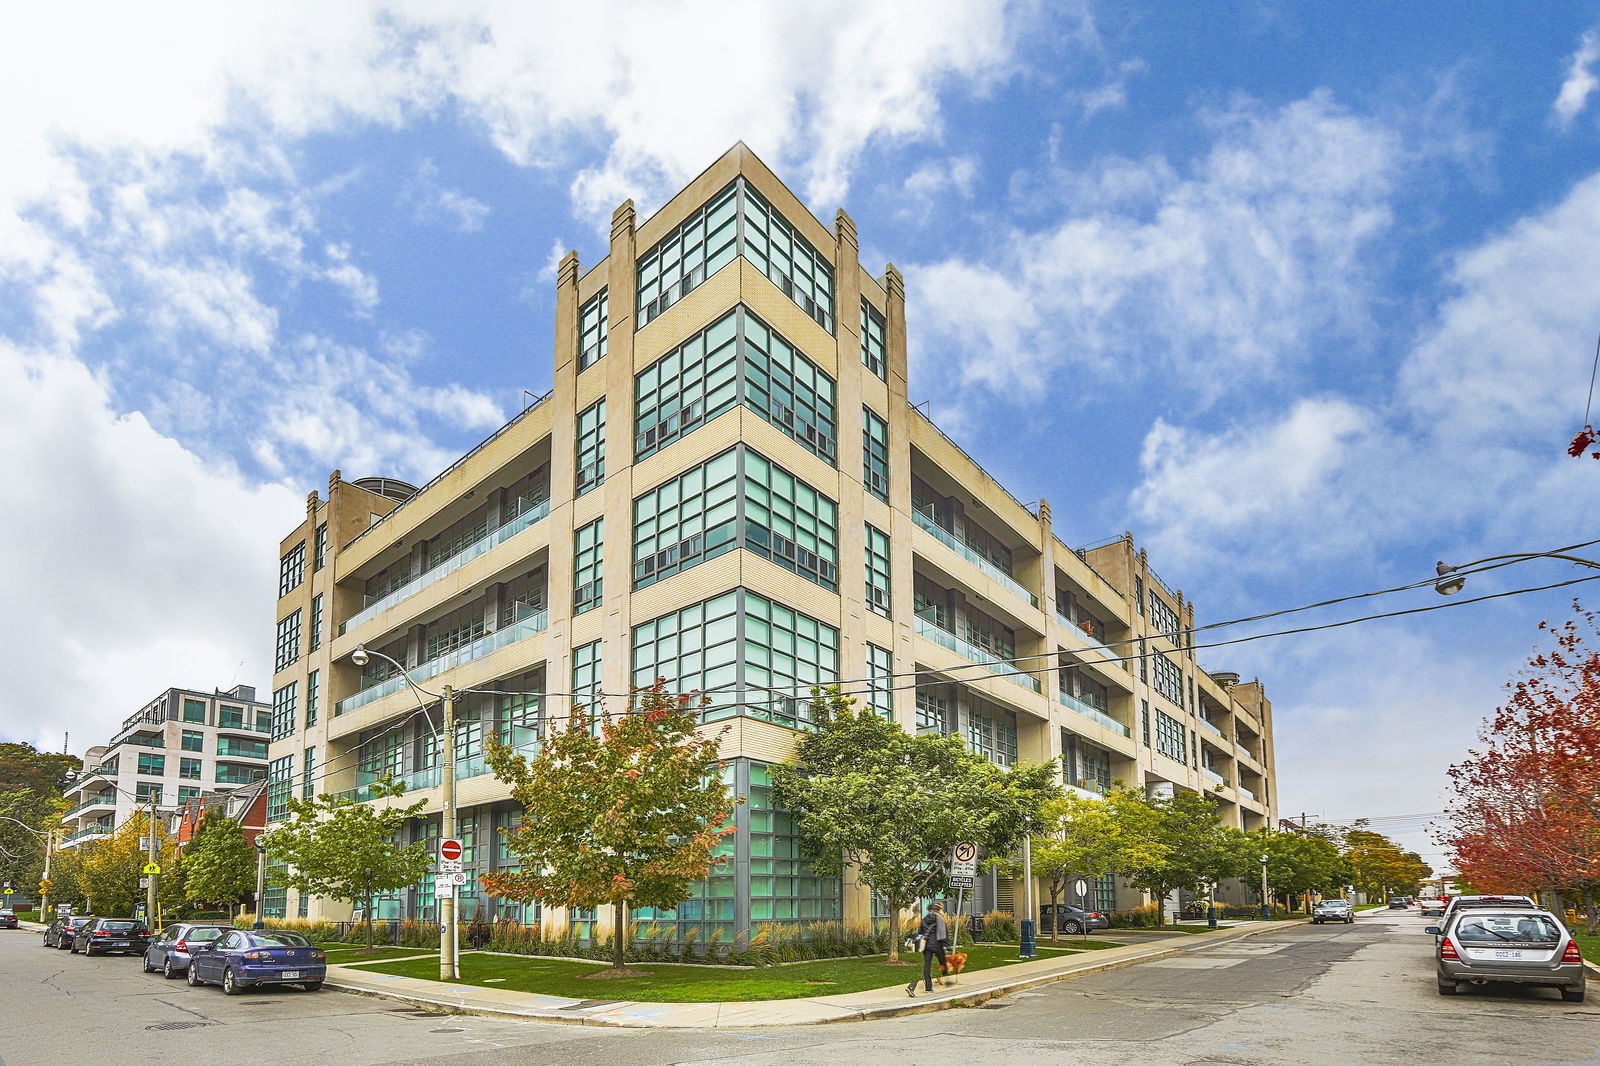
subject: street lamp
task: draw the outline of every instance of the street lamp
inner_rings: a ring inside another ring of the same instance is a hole
[[[254,844],[258,855],[257,884],[255,906],[255,919],[252,929],[259,930],[264,930],[264,900],[266,863],[265,859],[266,849],[263,840],[264,830],[257,833]]]
[[[441,792],[441,841],[456,837],[455,783],[455,690],[445,685],[442,693],[433,693],[423,688],[412,679],[404,665],[384,653],[370,650],[359,644],[350,655],[351,662],[358,667],[364,667],[374,655],[392,665],[411,688],[420,694],[443,701]],[[438,899],[441,941],[439,974],[441,980],[456,980],[459,976],[459,946],[456,913],[456,897],[453,885],[451,891]]]
[[[1437,578],[1433,586],[1439,594],[1446,596],[1454,595],[1462,591],[1466,582],[1466,575],[1455,576],[1460,570],[1469,570],[1484,563],[1542,558],[1557,559],[1600,570],[1600,562],[1575,556],[1558,551],[1547,552],[1536,552],[1514,553],[1483,558],[1469,563],[1450,565],[1441,560],[1436,563]]]
[[[1264,853],[1259,856],[1261,871],[1261,917],[1264,922],[1270,920],[1268,900],[1267,875],[1267,869],[1270,857]]]

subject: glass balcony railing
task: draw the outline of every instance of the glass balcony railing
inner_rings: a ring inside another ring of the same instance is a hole
[[[1199,717],[1198,720],[1201,726],[1213,734],[1225,740],[1228,739],[1227,734],[1219,727],[1203,717]]]
[[[220,768],[216,772],[215,779],[216,783],[240,785],[249,784],[262,779],[265,775],[265,770],[231,770]]]
[[[1216,772],[1208,767],[1201,767],[1201,772],[1207,779],[1220,786],[1225,787],[1229,784],[1227,780],[1222,774]]]
[[[1070,709],[1125,737],[1131,736],[1129,728],[1091,704],[1067,693],[1058,691],[1058,698],[1060,703]]]
[[[1236,742],[1234,746],[1236,751],[1241,756],[1253,760],[1257,759],[1253,751],[1244,745]]]
[[[481,658],[499,649],[540,632],[548,628],[548,611],[539,611],[520,620],[507,627],[488,634],[445,654],[408,669],[411,678],[419,682],[471,661]],[[335,704],[335,716],[343,714],[404,689],[407,685],[404,675],[397,674],[369,687]]]
[[[1084,786],[1067,782],[1066,787],[1069,792],[1087,798],[1099,800],[1105,798],[1110,788],[1089,780]]]
[[[61,839],[64,844],[71,843],[93,837],[109,836],[112,832],[112,826],[99,824],[82,828]]]
[[[165,748],[165,742],[162,737],[150,737],[137,734],[124,737],[117,743],[153,748]]]
[[[1006,663],[994,662],[996,655],[981,648],[919,616],[916,621],[917,633],[978,663],[986,665],[989,670],[1037,693],[1043,690],[1038,679],[1020,672]]]
[[[270,733],[270,720],[262,722],[249,722],[239,719],[227,719],[219,721],[218,725],[219,729],[251,732]]]
[[[261,759],[266,759],[268,748],[267,743],[254,741],[250,742],[239,742],[226,737],[219,737],[217,745],[217,756],[227,757]]]
[[[88,809],[96,807],[115,806],[115,796],[109,793],[87,799],[74,806],[62,815],[62,819],[69,819]]]
[[[339,630],[340,635],[345,634],[420,591],[435,581],[451,573],[529,528],[548,515],[550,508],[549,501],[544,501],[525,511],[443,561],[383,596],[370,602],[360,611],[341,624]]]
[[[930,517],[920,511],[913,510],[913,519],[918,526],[928,532],[946,546],[1034,607],[1038,607],[1038,599],[1017,581],[987,558],[959,540]]]
[[[1243,797],[1257,803],[1260,802],[1259,796],[1253,791],[1241,785],[1236,787],[1236,792]]]

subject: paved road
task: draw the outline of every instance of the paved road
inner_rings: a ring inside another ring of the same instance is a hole
[[[1434,990],[1430,941],[1413,912],[1365,916],[1352,926],[1290,926],[1244,941],[1051,985],[984,1006],[877,1022],[784,1030],[707,1032],[619,1030],[420,1014],[381,1001],[333,993],[275,989],[234,998],[141,974],[135,958],[89,958],[41,949],[36,933],[0,931],[0,1066],[225,1062],[232,1066],[313,1062],[321,1066],[428,1063],[432,1066],[525,1066],[546,1063],[622,1066],[680,1063],[701,1066],[835,1066],[934,1062],[1186,1066],[1309,1064],[1408,1064],[1600,1063],[1600,983],[1588,1005],[1563,1004],[1555,992],[1499,988],[1443,999]]]

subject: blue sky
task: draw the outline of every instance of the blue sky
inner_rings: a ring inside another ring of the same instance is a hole
[[[1063,539],[1078,545],[1129,529],[1208,622],[1419,579],[1435,562],[1579,542],[1595,527],[1595,471],[1562,453],[1580,423],[1600,305],[1600,160],[1596,156],[1600,5],[1451,5],[863,3],[526,5],[411,3],[101,6],[96,13],[17,9],[0,19],[0,142],[0,433],[14,464],[0,486],[8,686],[0,732],[81,750],[166,685],[267,684],[274,545],[332,469],[425,479],[549,384],[553,265],[568,248],[595,262],[613,206],[629,196],[647,213],[736,140],[750,143],[825,221],[842,205],[856,218],[866,263],[894,262],[908,278],[913,397],[1023,500],[1049,498]],[[1558,592],[1216,651],[1203,663],[1265,678],[1276,707],[1283,806],[1336,818],[1437,812],[1444,775],[1568,593]],[[1555,564],[1527,564],[1473,582],[1483,592],[1573,577]]]

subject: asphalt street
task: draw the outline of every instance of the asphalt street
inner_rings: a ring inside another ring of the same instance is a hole
[[[1586,1004],[1565,1004],[1554,991],[1492,986],[1447,999],[1435,992],[1427,923],[1412,912],[1377,913],[1349,925],[1292,925],[1253,938],[1046,986],[977,1007],[872,1022],[789,1029],[706,1031],[622,1030],[432,1014],[343,993],[273,989],[234,997],[141,973],[136,957],[87,958],[41,948],[35,932],[0,930],[0,1066],[78,1066],[95,1063],[225,1062],[233,1066],[313,1062],[323,1066],[426,1063],[438,1066],[725,1064],[732,1066],[787,1066],[948,1062],[966,1063],[1221,1066],[1228,1064],[1469,1064],[1600,1063],[1600,984]]]

